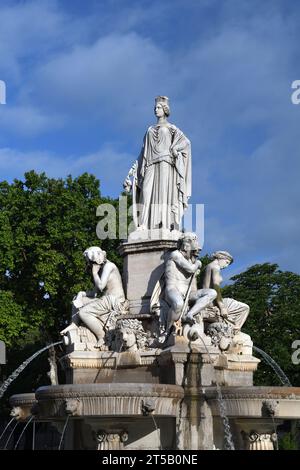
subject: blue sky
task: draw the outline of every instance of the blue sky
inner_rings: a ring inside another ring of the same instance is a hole
[[[192,142],[193,168],[193,203],[205,203],[205,243],[203,251],[229,250],[237,261],[227,270],[229,276],[253,264],[268,261],[278,263],[282,269],[300,272],[298,242],[300,238],[299,219],[300,194],[298,181],[300,172],[299,145],[300,107],[291,103],[291,83],[300,77],[299,39],[300,3],[289,0],[150,0],[22,1],[0,0],[0,78],[7,84],[7,105],[0,105],[0,180],[19,178],[28,170],[45,171],[49,176],[63,177],[70,173],[75,176],[87,171],[95,174],[100,180],[103,195],[117,196],[122,188],[122,182],[132,162],[138,155],[145,130],[154,123],[153,98],[160,94],[169,96],[171,105],[171,121],[183,130]]]

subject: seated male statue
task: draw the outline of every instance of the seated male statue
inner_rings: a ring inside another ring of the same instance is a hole
[[[185,232],[178,241],[178,249],[170,253],[165,266],[165,279],[164,300],[169,308],[167,313],[166,326],[164,336],[167,338],[173,329],[173,324],[179,320],[193,322],[193,317],[215,300],[217,294],[215,290],[210,288],[201,289],[197,289],[196,275],[201,267],[201,261],[197,259],[200,249],[196,233]]]

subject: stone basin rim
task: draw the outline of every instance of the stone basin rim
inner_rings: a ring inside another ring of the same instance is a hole
[[[238,398],[241,399],[255,398],[270,399],[289,399],[300,400],[300,387],[272,386],[264,386],[242,387],[238,387],[230,386],[232,387],[221,386],[220,388],[224,399]],[[201,393],[199,389],[199,392],[204,395],[205,395],[207,399],[215,399],[217,396],[217,387],[201,387]]]
[[[19,405],[22,404],[26,405],[26,404],[30,405],[31,404],[36,403],[35,393],[23,393],[21,394],[15,394],[9,397],[9,402],[11,406]]]
[[[146,397],[158,397],[183,398],[184,394],[184,391],[182,387],[178,385],[158,384],[117,383],[112,384],[105,383],[99,384],[80,384],[66,385],[44,386],[37,389],[35,396],[37,400],[50,399],[57,399],[73,397],[102,397],[131,397],[135,396]]]

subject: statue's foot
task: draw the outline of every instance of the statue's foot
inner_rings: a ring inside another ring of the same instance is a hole
[[[158,343],[160,344],[160,347],[164,348],[168,346],[170,338],[173,336],[176,336],[176,330],[175,325],[172,325],[171,327],[160,335],[158,339]]]
[[[104,340],[101,338],[100,340],[99,338],[96,344],[94,347],[97,349],[99,349],[103,348],[104,344]]]
[[[193,315],[190,315],[188,314],[184,316],[183,315],[182,320],[183,322],[188,323],[191,325],[195,324],[194,318]]]
[[[232,338],[228,338],[223,336],[220,341],[219,344],[219,346],[222,351],[224,350],[224,351],[228,349],[230,345],[232,340],[230,339]]]
[[[77,329],[77,326],[73,324],[70,324],[70,325],[61,331],[60,330],[60,335],[63,336],[64,336],[68,333],[66,332]]]
[[[169,335],[168,332],[164,332],[163,334],[159,336],[158,341],[158,343],[162,345],[163,344],[165,343]]]

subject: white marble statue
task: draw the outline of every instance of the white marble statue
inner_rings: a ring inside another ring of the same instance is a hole
[[[188,200],[191,194],[191,147],[190,142],[183,133],[174,125],[169,123],[167,119],[170,113],[168,97],[158,96],[155,101],[155,114],[157,118],[157,124],[149,127],[145,135],[142,150],[138,161],[134,163],[124,183],[124,187],[126,191],[132,190],[133,198],[133,216],[135,224],[138,230],[157,229],[177,230],[180,226],[182,215],[188,204]]]
[[[216,293],[216,298],[214,302],[215,307],[211,306],[208,309],[208,316],[214,317],[214,313],[223,321],[231,325],[234,333],[239,332],[246,320],[249,313],[249,307],[248,305],[231,298],[222,298],[220,286],[222,279],[221,273],[220,271],[230,265],[233,261],[231,254],[225,251],[218,251],[212,254],[213,259],[205,268],[202,281],[202,288],[206,289],[209,288],[214,289]]]
[[[124,351],[130,352],[134,352],[138,350],[145,350],[149,345],[150,340],[151,342],[150,335],[143,329],[142,322],[137,319],[122,319],[118,321],[115,329],[113,332],[114,339],[113,340],[114,343],[112,349],[113,349],[119,352]]]
[[[199,312],[195,312],[195,309],[190,309],[184,319],[186,322],[183,329],[183,333],[185,337],[192,341],[196,341],[200,336],[206,340],[210,338],[213,345],[217,346],[223,351],[227,351],[235,353],[252,354],[252,342],[250,336],[240,331],[242,326],[246,320],[249,313],[249,306],[232,298],[222,298],[220,285],[222,281],[222,277],[220,271],[228,266],[233,260],[232,256],[226,251],[217,251],[212,256],[213,260],[206,266],[202,274],[202,279],[201,286],[203,290],[210,289],[215,292],[215,296],[212,302],[207,305]],[[203,336],[203,328],[204,326],[205,336]]]
[[[193,319],[194,315],[198,314],[214,300],[217,295],[215,290],[210,288],[201,289],[197,289],[196,279],[196,275],[201,267],[201,261],[197,259],[199,251],[199,246],[196,234],[186,231],[178,241],[178,249],[171,252],[166,261],[164,277],[164,287],[160,280],[160,286],[156,286],[154,294],[151,300],[152,309],[155,310],[155,306],[158,302],[158,298],[162,293],[163,299],[159,300],[160,304],[168,307],[166,313],[164,337],[167,338],[172,330],[174,323],[181,319],[184,321]],[[166,310],[162,309],[162,316]],[[202,332],[204,332],[203,324],[202,326]]]
[[[78,328],[81,322],[96,336],[97,341],[96,347],[101,349],[105,343],[105,335],[107,331],[115,326],[116,317],[121,314],[128,312],[128,303],[125,297],[120,273],[116,265],[107,259],[105,251],[98,247],[90,247],[83,253],[92,273],[94,284],[94,291],[79,292],[73,301],[72,323],[68,327],[61,331],[61,335],[65,335],[73,328]],[[96,296],[100,293],[100,297]]]

